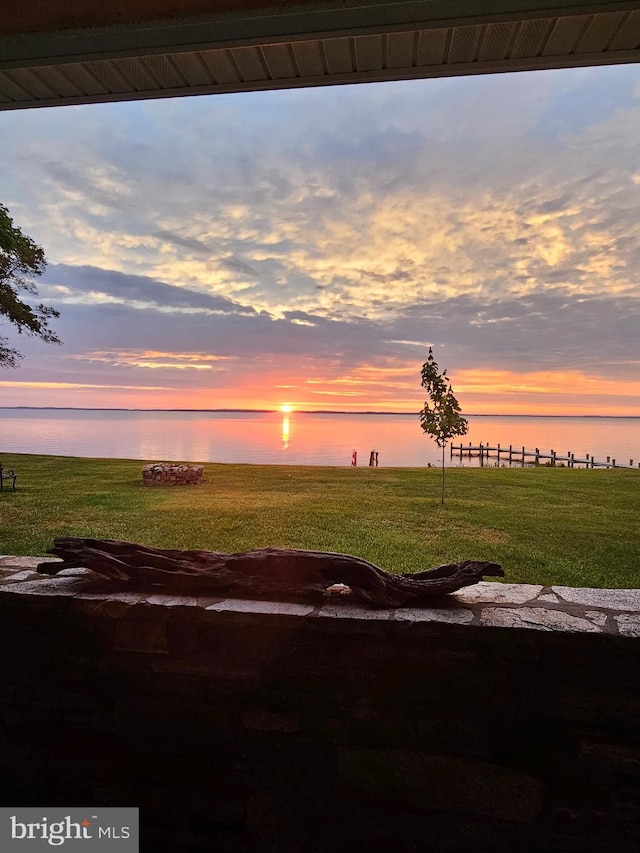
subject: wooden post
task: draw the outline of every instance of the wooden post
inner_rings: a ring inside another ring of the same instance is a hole
[[[511,443],[509,446],[509,461],[510,465],[512,463],[512,459],[513,449]]]
[[[536,466],[539,465],[539,457],[540,453],[539,448],[536,447],[535,450],[535,462]]]
[[[498,467],[500,466],[500,462],[501,446],[499,442],[497,445],[497,453]]]
[[[484,468],[484,452],[483,445],[484,444],[480,443],[479,448],[480,466]]]
[[[569,455],[570,459],[570,467],[572,468],[576,467],[574,465],[574,453],[570,453]]]
[[[556,465],[556,453],[552,448],[551,453],[551,464],[554,468]]]
[[[524,468],[525,462],[525,448],[523,445],[522,450],[522,465]]]
[[[352,456],[351,463],[352,466],[357,466],[357,450],[354,449],[352,452]]]
[[[616,466],[616,462],[615,458],[613,458],[612,463],[612,467],[615,468]]]

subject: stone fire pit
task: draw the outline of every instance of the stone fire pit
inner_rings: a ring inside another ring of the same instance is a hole
[[[163,462],[148,465],[143,468],[143,485],[169,485],[173,486],[178,485],[195,485],[203,481],[203,466],[187,464],[179,464]]]

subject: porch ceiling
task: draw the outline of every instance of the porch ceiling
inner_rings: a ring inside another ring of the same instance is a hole
[[[227,4],[214,0],[119,2],[100,4],[100,12],[87,0],[68,0],[67,4],[40,0],[23,0],[18,10],[4,9],[0,28],[0,109],[7,109],[390,80],[634,62],[640,60],[640,3],[621,2],[587,3],[569,0],[553,10],[537,0],[479,0],[385,0],[357,2],[280,2],[276,8],[261,0]]]

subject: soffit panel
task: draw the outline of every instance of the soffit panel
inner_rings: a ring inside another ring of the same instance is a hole
[[[372,33],[368,28],[349,35],[329,35],[321,37],[282,37],[261,43],[236,43],[182,47],[165,52],[141,50],[137,55],[128,49],[123,55],[68,57],[57,61],[0,59],[0,110],[56,105],[289,88],[337,84],[635,62],[640,58],[640,9],[620,9],[586,14],[559,15],[447,25],[440,24]]]

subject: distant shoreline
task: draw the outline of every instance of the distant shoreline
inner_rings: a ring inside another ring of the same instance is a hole
[[[215,408],[211,409],[172,408],[152,408],[148,409],[117,407],[26,406],[0,406],[0,411],[60,411],[103,412],[180,413],[248,413],[252,414],[267,413],[284,414],[280,409]],[[585,414],[581,415],[561,414],[530,414],[514,413],[504,414],[482,413],[463,413],[464,417],[511,418],[568,418],[581,419],[586,418],[615,419],[640,419],[640,415],[605,415]],[[359,411],[295,409],[285,414],[310,414],[416,416],[419,412],[365,410]]]

